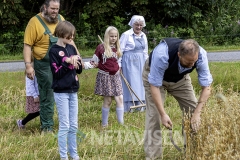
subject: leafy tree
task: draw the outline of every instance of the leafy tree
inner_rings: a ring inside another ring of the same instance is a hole
[[[239,19],[240,15],[240,1],[226,0],[213,0],[209,1],[203,0],[123,0],[80,0],[61,0],[60,12],[65,18],[73,23],[77,29],[76,44],[82,49],[95,47],[99,42],[97,35],[103,36],[107,26],[112,25],[117,27],[120,33],[120,34],[129,28],[128,23],[133,15],[141,15],[145,18],[147,25],[144,30],[148,37],[150,45],[155,45],[161,38],[172,36],[170,37],[194,38],[203,43],[214,44],[212,45],[221,44],[239,43],[240,21]],[[9,46],[5,45],[5,50],[13,50],[16,45],[22,44],[24,30],[30,18],[39,12],[40,7],[44,2],[44,0],[2,0],[0,3],[0,44],[5,44],[7,41]]]
[[[21,0],[2,0],[4,1],[0,2],[0,21],[1,25],[15,25],[19,23],[21,18],[22,18],[21,15],[23,15],[25,12],[21,3]]]

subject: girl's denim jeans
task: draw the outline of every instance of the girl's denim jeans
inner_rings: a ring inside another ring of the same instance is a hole
[[[76,135],[78,127],[78,101],[77,92],[73,93],[55,93],[54,91],[54,98],[56,103],[58,114],[59,123],[58,140],[58,144],[60,156],[62,158],[67,158],[67,152],[69,152],[70,156],[73,158],[78,156],[77,149],[77,139]]]

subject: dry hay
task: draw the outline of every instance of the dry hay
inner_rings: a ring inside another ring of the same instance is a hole
[[[240,101],[239,94],[231,89],[225,92],[225,96],[221,93],[212,93],[212,95],[216,95],[211,97],[206,105],[203,110],[201,117],[201,128],[197,133],[193,133],[190,128],[190,124],[189,120],[185,120],[185,129],[187,136],[187,142],[186,155],[185,159],[204,160],[234,160],[239,159],[240,155],[240,142],[239,138],[240,134],[240,119],[239,115],[240,111]]]

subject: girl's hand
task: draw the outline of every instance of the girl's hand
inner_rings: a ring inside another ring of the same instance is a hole
[[[76,66],[73,67],[77,70],[78,68],[79,70],[79,66],[82,66],[83,69],[83,66],[84,68],[83,63],[81,63],[81,60],[78,60],[78,62]]]
[[[81,59],[79,55],[76,55],[72,56],[68,58],[67,57],[65,61],[68,63],[69,63],[73,65],[75,69],[79,69],[79,65],[82,63],[80,61]]]
[[[95,63],[95,62],[91,60],[90,63],[94,68],[97,68],[98,67],[98,63]]]
[[[98,67],[98,63],[94,63],[93,65],[96,69]]]
[[[80,61],[80,56],[78,55],[73,55],[75,56],[71,56],[72,62],[73,65],[75,69],[79,69],[79,65],[81,64]]]
[[[39,97],[35,97],[34,100],[35,103],[39,102]]]

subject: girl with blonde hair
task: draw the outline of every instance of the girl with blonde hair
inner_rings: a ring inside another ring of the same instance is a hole
[[[123,97],[122,84],[120,76],[120,69],[118,64],[118,60],[122,55],[120,48],[119,38],[119,34],[118,29],[112,26],[110,26],[106,29],[104,37],[104,41],[103,43],[98,45],[95,51],[95,53],[93,57],[94,61],[94,66],[98,68],[98,71],[96,79],[95,92],[96,95],[99,95],[104,97],[104,101],[102,107],[102,126],[104,127],[108,126],[108,118],[111,102],[112,104],[112,98],[113,96],[116,102],[116,112],[117,118],[119,123],[122,124],[124,123],[123,117],[124,113],[123,102]]]

